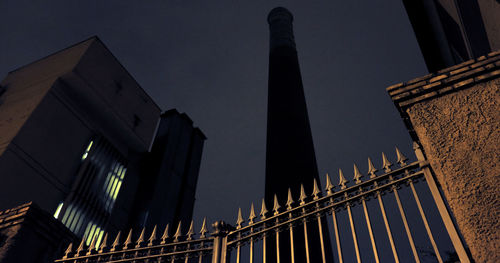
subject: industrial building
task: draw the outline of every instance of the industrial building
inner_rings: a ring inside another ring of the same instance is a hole
[[[78,238],[84,238],[89,245],[92,239],[100,242],[105,232],[114,234],[119,230],[134,227],[152,228],[155,223],[163,225],[184,220],[191,220],[202,150],[205,137],[188,116],[172,109],[163,113],[160,108],[96,36],[13,71],[1,82],[0,105],[0,211],[28,203],[41,213],[50,213]],[[3,243],[14,242],[16,233],[11,231],[13,226],[22,222],[13,222],[7,225],[0,223]],[[8,258],[8,246],[3,246],[1,255]]]

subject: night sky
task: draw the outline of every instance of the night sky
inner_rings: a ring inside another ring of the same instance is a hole
[[[134,1],[42,1],[2,0],[0,4],[0,74],[3,79],[8,72],[94,35],[98,36],[163,110],[175,108],[188,114],[207,136],[200,170],[194,215],[198,227],[204,215],[211,221],[222,219],[232,223],[236,221],[237,210],[240,205],[247,217],[251,202],[256,202],[258,208],[264,192],[268,57],[269,34],[266,16],[273,7],[285,5],[294,15],[295,35],[320,177],[329,172],[334,182],[338,181],[338,169],[342,168],[347,177],[352,178],[352,163],[356,162],[364,174],[367,170],[366,158],[370,156],[377,167],[381,167],[381,151],[387,153],[391,161],[395,162],[394,146],[398,146],[407,156],[413,158],[410,138],[396,109],[385,90],[390,85],[424,75],[427,71],[401,0],[369,1],[354,0],[344,1],[312,1],[229,0],[193,1],[188,0]]]

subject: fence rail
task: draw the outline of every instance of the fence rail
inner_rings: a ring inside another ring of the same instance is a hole
[[[301,185],[298,199],[293,198],[293,191],[289,189],[286,203],[281,205],[275,195],[272,210],[268,211],[266,203],[262,200],[260,212],[257,217],[253,202],[247,220],[243,218],[241,209],[239,209],[235,228],[221,221],[213,223],[211,234],[204,219],[199,237],[195,238],[192,221],[188,233],[182,235],[180,222],[174,235],[170,238],[168,224],[160,238],[157,234],[156,226],[146,241],[144,228],[138,239],[132,243],[132,229],[128,234],[126,240],[122,243],[119,232],[111,246],[107,243],[107,235],[100,244],[96,244],[95,238],[88,248],[83,241],[75,251],[71,243],[62,258],[55,262],[209,262],[216,263],[229,262],[232,254],[238,263],[242,261],[242,248],[248,246],[248,257],[245,262],[265,262],[269,255],[275,255],[275,261],[280,262],[280,245],[290,246],[291,258],[294,262],[294,252],[298,249],[294,241],[295,231],[303,231],[306,258],[309,263],[309,227],[318,225],[322,261],[326,262],[328,248],[325,248],[324,229],[321,218],[331,217],[332,230],[335,241],[336,258],[340,263],[347,259],[344,254],[344,246],[351,245],[357,262],[361,262],[362,258],[359,243],[360,237],[355,227],[360,225],[360,218],[353,215],[352,207],[361,206],[365,226],[369,234],[360,238],[369,239],[371,247],[371,257],[374,262],[380,262],[381,240],[388,240],[389,244],[385,244],[384,248],[390,248],[390,253],[395,262],[411,257],[416,262],[421,262],[421,257],[413,235],[414,231],[408,222],[408,216],[400,196],[400,189],[404,188],[409,189],[418,209],[410,217],[419,217],[424,226],[427,237],[432,247],[431,253],[438,262],[444,262],[443,257],[415,186],[420,181],[426,182],[460,262],[470,262],[469,258],[435,182],[429,166],[418,144],[414,144],[417,161],[407,164],[407,159],[396,147],[396,154],[398,167],[393,169],[386,155],[382,152],[382,174],[377,170],[368,157],[368,172],[364,176],[355,165],[352,182],[348,181],[341,170],[339,170],[338,183],[335,187],[329,175],[326,175],[326,185],[324,192],[319,189],[317,181],[313,181],[313,191],[309,196]],[[393,195],[397,205],[397,212],[404,228],[404,234],[411,250],[410,255],[402,255],[394,238],[394,233],[382,195]],[[385,237],[375,234],[367,203],[370,199],[377,207],[382,218]],[[351,244],[339,229],[338,213],[347,211]],[[289,235],[288,244],[280,244],[280,234]],[[275,251],[270,251],[268,242],[275,242]],[[262,258],[256,258],[255,250],[259,250]],[[309,221],[318,223],[308,225]]]

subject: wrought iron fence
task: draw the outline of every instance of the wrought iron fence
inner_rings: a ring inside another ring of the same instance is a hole
[[[445,228],[460,262],[471,262],[456,229],[431,172],[429,165],[418,144],[414,143],[414,147],[417,161],[407,164],[407,158],[396,148],[398,168],[393,168],[386,155],[382,152],[382,173],[379,172],[368,157],[368,171],[363,175],[354,164],[354,175],[351,184],[340,169],[338,186],[332,183],[330,176],[326,174],[326,186],[323,193],[319,188],[317,182],[313,181],[313,191],[309,196],[301,185],[299,198],[295,200],[289,188],[287,203],[280,205],[276,196],[270,212],[263,199],[258,217],[252,203],[246,226],[240,209],[237,216],[236,228],[221,221],[213,223],[211,234],[204,219],[199,237],[195,238],[193,222],[185,236],[181,232],[181,222],[177,227],[175,234],[170,237],[168,224],[160,238],[156,226],[147,239],[144,228],[136,241],[132,241],[132,229],[123,243],[119,232],[110,246],[107,234],[99,246],[94,239],[88,248],[83,240],[75,251],[71,243],[62,258],[55,262],[200,262],[224,263],[234,259],[238,263],[243,261],[242,250],[245,246],[248,254],[244,262],[265,262],[271,253],[276,262],[280,262],[280,235],[288,235],[292,262],[294,258],[294,252],[297,248],[294,241],[294,231],[303,231],[307,262],[309,262],[309,239],[308,235],[311,225],[318,227],[322,258],[325,263],[328,251],[325,247],[324,236],[323,217],[331,218],[331,228],[335,241],[334,249],[338,262],[351,261],[362,262],[362,257],[358,242],[360,238],[369,239],[371,247],[371,258],[375,263],[380,261],[380,248],[387,248],[395,262],[406,262],[410,256],[416,262],[421,262],[422,253],[419,253],[414,237],[415,231],[408,222],[408,216],[419,217],[424,226],[426,234],[433,250],[429,252],[439,262],[445,262],[426,214],[415,184],[422,182],[426,182]],[[394,238],[394,229],[390,223],[383,195],[393,196],[397,205],[397,213],[403,225],[405,236],[411,251],[409,255],[402,255]],[[375,234],[372,221],[373,219],[367,206],[368,201],[377,206],[383,221],[384,237]],[[409,189],[418,211],[413,211],[408,215],[399,192],[404,188]],[[356,229],[360,224],[351,210],[356,206],[361,206],[364,224],[369,235],[360,237]],[[350,237],[346,239],[339,230],[338,214],[347,211]],[[352,245],[353,257],[346,258],[343,250],[348,245]],[[268,242],[276,242],[275,251],[269,251]],[[381,239],[388,240],[388,244],[381,246]],[[256,257],[255,250],[259,250],[259,258]],[[318,224],[307,224],[315,221]]]

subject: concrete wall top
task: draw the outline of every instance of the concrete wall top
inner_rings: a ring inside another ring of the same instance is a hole
[[[421,101],[426,100],[461,89],[475,85],[477,83],[486,81],[500,76],[500,50],[488,54],[436,72],[409,81],[396,84],[387,88],[388,93],[400,111],[401,110]]]

